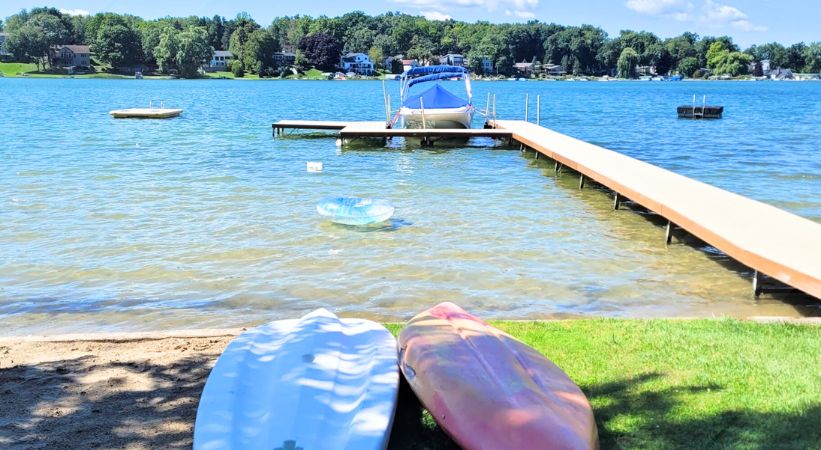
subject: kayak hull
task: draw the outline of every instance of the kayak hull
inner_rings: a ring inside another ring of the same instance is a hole
[[[597,429],[589,402],[578,386],[557,366],[533,349],[503,332],[490,326],[451,303],[443,303],[414,317],[400,333],[400,369],[420,401],[444,430],[464,449],[598,449]]]
[[[383,449],[387,447],[397,399],[399,378],[395,340],[388,330],[376,323],[360,319],[339,319],[330,312],[320,309],[297,320],[282,320],[269,323],[245,332],[229,344],[212,370],[202,394],[197,414],[194,432],[194,449],[263,449],[290,448],[319,449]]]

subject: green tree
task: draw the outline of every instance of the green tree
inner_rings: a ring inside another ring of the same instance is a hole
[[[162,29],[159,33],[157,44],[154,48],[152,53],[161,71],[168,74],[172,69],[176,69],[176,60],[179,44],[177,36],[178,31],[172,27],[168,26]]]
[[[38,71],[45,68],[49,47],[49,43],[42,28],[32,24],[25,24],[19,27],[15,27],[9,35],[7,39],[7,45],[9,52],[13,54],[15,60],[20,61],[34,61],[37,65]]]
[[[687,77],[693,77],[694,73],[700,68],[699,62],[697,58],[692,56],[688,56],[690,57],[686,57],[679,62],[677,68],[679,73]]]
[[[804,59],[806,64],[805,71],[812,73],[817,73],[821,72],[821,42],[813,42],[808,45],[804,50]]]
[[[382,69],[385,61],[385,57],[383,52],[381,48],[376,46],[372,46],[368,51],[368,55],[370,59],[374,64],[377,69]]]
[[[751,55],[737,51],[733,52],[724,51],[715,57],[715,65],[712,72],[716,75],[723,75],[738,76],[748,73],[748,68],[753,59]]]
[[[272,73],[275,69],[275,63],[272,55],[280,49],[278,43],[268,31],[260,29],[252,31],[248,38],[243,49],[242,62],[245,69],[253,73],[261,75]]]
[[[91,49],[99,60],[116,69],[134,65],[140,63],[143,59],[142,43],[140,34],[128,23],[119,16],[115,16],[102,22],[91,44]]]
[[[626,47],[621,53],[617,62],[617,75],[621,78],[636,78],[636,67],[639,62],[639,55],[632,47]]]
[[[338,63],[342,49],[341,43],[336,38],[329,34],[323,33],[319,33],[305,36],[301,41],[299,47],[303,55],[307,64],[324,71],[333,71]]]
[[[724,62],[727,56],[730,52],[725,43],[720,41],[717,41],[712,43],[706,53],[707,67],[713,70],[717,67]]]
[[[233,24],[234,29],[230,37],[229,44],[229,49],[234,55],[235,59],[240,61],[244,64],[248,57],[245,56],[245,47],[251,35],[261,27],[246,13],[239,13]],[[250,67],[244,67],[245,70],[250,70]]]
[[[191,78],[197,77],[200,69],[204,63],[212,57],[214,50],[209,43],[207,31],[204,28],[196,26],[191,26],[179,33],[178,40],[178,46],[175,61],[178,69],[182,77]]]

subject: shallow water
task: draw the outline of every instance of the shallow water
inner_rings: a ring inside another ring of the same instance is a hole
[[[553,175],[552,165],[487,139],[421,150],[417,142],[357,143],[340,151],[333,138],[311,136],[272,138],[270,124],[277,119],[380,120],[383,109],[380,82],[28,80],[0,79],[4,144],[0,152],[0,321],[5,334],[239,326],[297,315],[320,306],[382,320],[404,320],[437,301],[454,301],[486,318],[539,318],[591,315],[630,317],[787,315],[819,314],[818,302],[799,296],[768,296],[752,300],[748,270],[705,246],[662,243],[664,231],[655,217],[611,208],[611,198],[597,189],[578,190],[576,177]],[[541,96],[541,123],[556,130],[622,152],[821,222],[821,130],[821,82],[594,83],[476,82],[473,90],[482,109],[488,92],[496,93],[499,118],[523,118],[525,93],[530,95],[533,120],[536,94]],[[387,226],[364,229],[335,225],[319,219],[314,206],[322,198],[341,194],[390,198],[398,212]],[[144,106],[151,100],[186,110],[180,118],[161,121],[113,120],[106,114],[110,109]],[[676,120],[675,106],[689,102],[693,94],[708,94],[708,102],[725,105],[725,118],[715,121]],[[323,161],[323,173],[306,173],[306,161]],[[386,85],[395,98],[396,83]]]

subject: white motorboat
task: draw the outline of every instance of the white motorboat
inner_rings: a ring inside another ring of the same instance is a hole
[[[405,128],[470,128],[475,110],[471,102],[472,97],[469,73],[464,67],[440,65],[434,66],[417,67],[404,72],[400,79],[400,90],[401,106],[399,112]],[[463,99],[444,88],[437,80],[464,79],[467,99]],[[432,86],[417,94],[410,94],[410,88],[416,84],[435,82]]]

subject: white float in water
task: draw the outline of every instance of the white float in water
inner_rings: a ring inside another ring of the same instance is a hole
[[[386,221],[393,216],[395,209],[390,202],[384,199],[373,198],[347,197],[335,197],[324,199],[317,204],[316,208],[318,213],[322,216],[336,223],[348,225],[365,225],[374,224]]]
[[[323,170],[323,163],[321,162],[307,162],[307,172],[314,173],[322,172]]]

